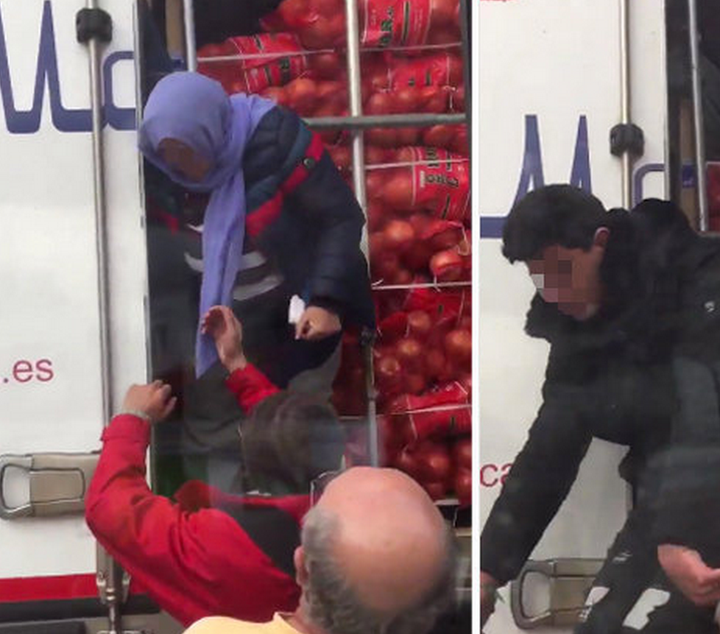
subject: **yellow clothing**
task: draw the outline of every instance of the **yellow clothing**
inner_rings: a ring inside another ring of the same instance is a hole
[[[215,616],[202,618],[194,623],[186,630],[184,634],[298,634],[298,630],[289,625],[285,618],[281,613],[275,613],[273,620],[265,623],[258,623],[243,621],[228,617]]]

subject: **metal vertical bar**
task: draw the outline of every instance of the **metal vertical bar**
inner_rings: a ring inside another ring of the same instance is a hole
[[[688,22],[690,53],[694,132],[696,177],[697,192],[699,208],[698,224],[700,231],[707,231],[709,227],[709,219],[705,165],[704,121],[702,102],[702,89],[700,73],[700,63],[697,9],[696,0],[687,0],[688,6]]]
[[[347,60],[349,99],[349,116],[362,116],[361,70],[360,59],[360,39],[357,0],[345,0],[347,39]],[[356,197],[364,211],[367,205],[364,174],[365,170],[364,153],[364,145],[362,132],[355,130],[352,136],[352,155],[353,183]],[[367,244],[363,244],[364,250]]]
[[[109,423],[113,411],[112,392],[112,364],[109,325],[110,306],[108,289],[109,285],[109,266],[107,240],[107,211],[106,200],[103,126],[104,112],[101,64],[101,43],[97,37],[91,37],[87,42],[89,57],[91,107],[92,117],[92,136],[94,199],[96,230],[97,279],[98,299],[100,369],[101,379],[102,414],[105,426]],[[122,633],[121,602],[116,582],[119,574],[116,564],[111,561],[106,572],[98,572],[98,587],[104,589],[107,604],[110,634]],[[94,11],[99,8],[97,0],[87,0],[87,8]]]
[[[470,37],[470,26],[468,23],[469,13],[472,9],[472,5],[469,5],[468,0],[460,0],[460,20],[463,58],[463,78],[465,89],[465,116],[469,132],[472,127],[472,94],[471,67],[472,59]],[[472,154],[471,150],[472,140],[472,135],[468,133],[468,155],[472,162]]]
[[[106,424],[109,420],[113,410],[111,389],[112,381],[112,369],[109,330],[108,260],[106,214],[104,147],[102,128],[104,115],[100,43],[95,36],[88,40],[88,47],[90,62],[90,79],[92,122],[93,170],[95,216],[96,228],[97,277],[99,322],[101,380],[102,388],[102,413]],[[98,9],[98,0],[88,0],[87,5],[88,9]]]
[[[620,71],[621,101],[620,124],[626,125],[631,123],[631,92],[630,69],[630,38],[629,15],[629,0],[619,0],[620,4],[619,11],[620,33]],[[626,150],[621,157],[622,183],[622,206],[629,210],[632,206],[633,201],[632,194],[632,157],[630,152]]]
[[[345,0],[348,80],[349,96],[349,115],[355,117],[362,115],[361,68],[360,55],[360,38],[357,0]],[[369,461],[372,466],[379,466],[378,435],[372,359],[372,336],[363,344],[365,366]],[[364,139],[362,130],[356,129],[352,131],[352,171],[355,196],[367,216],[367,200],[365,183]],[[361,248],[368,258],[367,223],[361,237]]]
[[[183,20],[185,48],[186,67],[188,71],[197,71],[197,56],[195,34],[194,16],[193,7],[193,0],[183,0]]]

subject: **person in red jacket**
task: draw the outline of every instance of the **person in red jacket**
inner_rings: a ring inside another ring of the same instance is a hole
[[[229,495],[198,481],[187,482],[174,494],[174,501],[153,493],[147,485],[145,460],[152,425],[165,419],[176,405],[169,386],[157,380],[149,385],[133,385],[127,392],[121,411],[103,432],[103,449],[86,498],[86,522],[100,543],[164,610],[185,625],[207,615],[225,615],[257,622],[268,620],[278,610],[294,610],[301,594],[295,581],[294,550],[299,544],[299,524],[311,504],[307,494],[278,497]],[[249,417],[241,426],[238,447],[245,456],[244,466],[251,483],[280,479],[309,491],[311,481],[329,468],[338,468],[343,450],[341,427],[329,406],[309,396],[280,391],[244,358],[242,346],[242,329],[229,308],[215,306],[203,318],[203,330],[214,337],[220,359],[229,373],[225,382]],[[311,430],[298,436],[300,427]]]

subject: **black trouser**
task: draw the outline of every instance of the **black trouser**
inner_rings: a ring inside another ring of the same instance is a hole
[[[694,605],[680,593],[666,576],[658,562],[656,545],[651,541],[652,520],[648,514],[637,510],[632,512],[625,525],[618,534],[588,596],[587,605],[575,630],[575,634],[690,634],[719,634],[718,626],[714,621],[714,608],[701,608]]]

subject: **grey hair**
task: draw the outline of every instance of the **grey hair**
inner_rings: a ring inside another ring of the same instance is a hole
[[[321,508],[315,506],[305,517],[302,530],[302,542],[308,574],[308,582],[303,591],[303,598],[311,621],[327,634],[424,634],[432,629],[436,621],[451,605],[455,591],[458,561],[457,545],[453,531],[446,526],[445,541],[445,553],[442,569],[430,590],[414,605],[396,614],[383,614],[369,608],[360,601],[332,554],[332,547],[338,532],[338,518]]]

